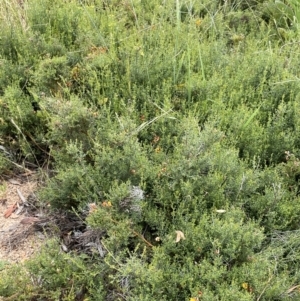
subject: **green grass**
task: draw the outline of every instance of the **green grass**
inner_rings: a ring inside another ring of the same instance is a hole
[[[0,143],[13,156],[8,159],[0,154],[0,171],[16,171],[21,168],[49,166],[51,172],[46,183],[39,191],[40,200],[59,210],[83,212],[93,202],[98,209],[87,217],[87,224],[104,232],[99,241],[105,256],[60,252],[58,243],[50,243],[42,254],[21,267],[3,267],[0,272],[0,296],[8,298],[15,294],[19,300],[42,300],[46,295],[55,300],[72,300],[82,291],[86,300],[246,300],[297,300],[299,293],[295,288],[300,282],[297,245],[300,210],[299,201],[299,159],[300,155],[299,122],[299,54],[296,50],[299,34],[297,3],[292,1],[201,1],[117,0],[71,1],[29,0],[22,4],[18,1],[3,1],[0,5],[0,20],[3,29],[0,34]],[[137,188],[144,190],[144,199],[132,199],[132,190]],[[29,276],[12,281],[18,269]],[[185,238],[176,243],[176,230],[184,233]]]

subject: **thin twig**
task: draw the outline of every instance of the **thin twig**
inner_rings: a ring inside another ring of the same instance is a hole
[[[132,229],[130,229],[133,233],[134,234],[143,240],[148,246],[153,247],[154,247],[151,243],[146,240],[143,235],[139,234],[139,233]],[[116,224],[120,223],[119,222],[111,218],[109,219]]]
[[[266,285],[259,296],[256,301],[259,301],[266,290],[270,282],[273,277],[272,275],[268,280]]]
[[[25,198],[22,194],[20,190],[17,188],[17,192],[20,198],[23,203],[23,204],[27,204],[27,200]]]
[[[155,247],[143,237],[144,236],[140,234],[134,230],[132,230],[132,232],[144,241],[148,246],[153,247]]]

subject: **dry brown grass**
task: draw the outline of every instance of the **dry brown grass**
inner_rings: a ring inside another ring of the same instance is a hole
[[[16,26],[21,27],[23,31],[27,31],[28,29],[27,18],[27,0],[2,0],[0,3],[0,23],[2,28],[6,26],[12,28]]]

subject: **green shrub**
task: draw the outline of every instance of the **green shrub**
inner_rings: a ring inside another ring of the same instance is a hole
[[[2,148],[0,151],[0,172],[4,174],[4,173],[8,171],[12,166],[11,160],[6,152],[3,152]]]
[[[0,171],[6,171],[13,165],[30,162],[50,169],[49,177],[39,194],[41,200],[60,210],[74,210],[87,215],[86,225],[104,233],[99,242],[103,252],[92,256],[60,252],[58,243],[49,243],[48,249],[22,267],[5,267],[0,273],[0,295],[21,300],[32,299],[75,300],[82,291],[89,300],[261,300],[286,300],[298,297],[299,274],[297,245],[300,208],[298,204],[299,186],[299,82],[298,77],[299,55],[295,49],[298,33],[295,6],[277,1],[204,1],[200,2],[180,1],[65,1],[29,0],[23,7],[16,3],[9,5],[7,1],[0,4],[0,21],[5,25],[0,35],[0,144],[12,155],[8,161],[5,153],[0,153]]]
[[[56,95],[61,86],[63,86],[70,72],[70,70],[67,65],[67,58],[63,56],[64,57],[57,57],[45,59],[37,66],[36,71],[34,75],[32,80],[34,84],[39,87],[40,91],[45,91],[48,95],[50,91],[52,95]]]
[[[41,300],[45,298],[49,300],[74,300],[86,295],[87,290],[95,294],[95,300],[103,300],[104,296],[104,292],[101,283],[101,271],[97,271],[87,264],[86,258],[63,253],[60,249],[59,244],[54,240],[47,242],[47,245],[42,249],[40,254],[33,260],[26,262],[25,266],[11,266],[1,272],[0,289],[0,295],[4,297],[13,295],[16,300]]]

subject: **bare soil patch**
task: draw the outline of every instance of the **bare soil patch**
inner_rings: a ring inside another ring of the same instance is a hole
[[[35,194],[38,185],[37,174],[34,172],[20,175],[0,182],[0,261],[4,261],[13,263],[22,262],[29,258],[39,250],[45,238],[42,233],[34,231],[34,223],[40,219],[37,212],[33,215],[32,205],[33,206],[32,200],[35,198]]]
[[[102,258],[106,252],[100,242],[103,235],[103,231],[89,228],[85,221],[87,215],[96,208],[92,207],[79,213],[59,210],[50,210],[50,207],[40,202],[37,198],[35,193],[38,187],[38,174],[33,171],[29,176],[23,174],[4,181],[0,182],[0,261],[15,263],[23,262],[37,253],[46,242],[48,237],[56,237],[60,242],[62,252],[76,251],[76,253],[99,254]]]

